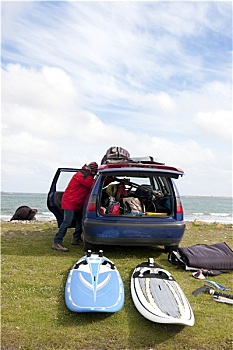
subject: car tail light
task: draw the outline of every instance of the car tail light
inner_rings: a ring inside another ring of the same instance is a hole
[[[176,208],[177,214],[183,214],[183,208],[182,203],[180,197],[176,197]]]
[[[90,198],[90,199],[88,203],[87,210],[88,211],[96,211],[96,197],[98,196],[94,195]]]

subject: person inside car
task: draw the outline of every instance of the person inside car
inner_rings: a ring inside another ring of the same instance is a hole
[[[92,162],[89,164],[83,166],[81,170],[76,173],[71,179],[62,197],[61,207],[64,211],[64,218],[59,229],[57,233],[54,237],[54,242],[52,246],[52,249],[64,252],[66,252],[69,250],[63,246],[63,238],[65,237],[67,230],[70,226],[73,220],[77,221],[76,222],[76,226],[71,243],[73,245],[82,245],[81,235],[82,231],[82,219],[83,207],[86,199],[95,181],[94,178],[98,171],[98,165],[96,162]]]

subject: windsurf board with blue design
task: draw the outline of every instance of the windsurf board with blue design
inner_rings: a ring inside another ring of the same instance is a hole
[[[124,286],[120,274],[115,265],[112,261],[103,256],[103,252],[101,251],[97,254],[88,251],[86,256],[83,257],[74,264],[70,271],[66,282],[65,291],[65,301],[68,308],[74,312],[106,312],[113,313],[118,311],[123,307],[124,301]]]
[[[172,324],[194,326],[194,315],[191,307],[183,291],[170,273],[155,263],[153,258],[149,258],[148,262],[144,262],[136,266],[131,277],[131,295],[136,308],[143,316],[153,322],[168,324]]]

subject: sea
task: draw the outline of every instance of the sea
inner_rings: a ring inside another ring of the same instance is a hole
[[[199,196],[182,196],[182,203],[184,211],[184,221],[201,221],[210,223],[233,224],[232,205],[232,197],[221,197]],[[25,205],[38,210],[38,211],[35,217],[37,221],[51,221],[56,220],[55,216],[47,209],[47,194],[43,193],[25,193],[1,192],[1,212],[0,221],[9,221],[18,207]]]

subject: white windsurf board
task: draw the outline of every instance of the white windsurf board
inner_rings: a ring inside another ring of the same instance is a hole
[[[170,273],[155,263],[153,258],[149,258],[148,262],[144,262],[136,266],[131,277],[131,295],[136,308],[143,316],[153,322],[168,324],[172,324],[194,326],[194,315],[191,307],[183,291]]]

